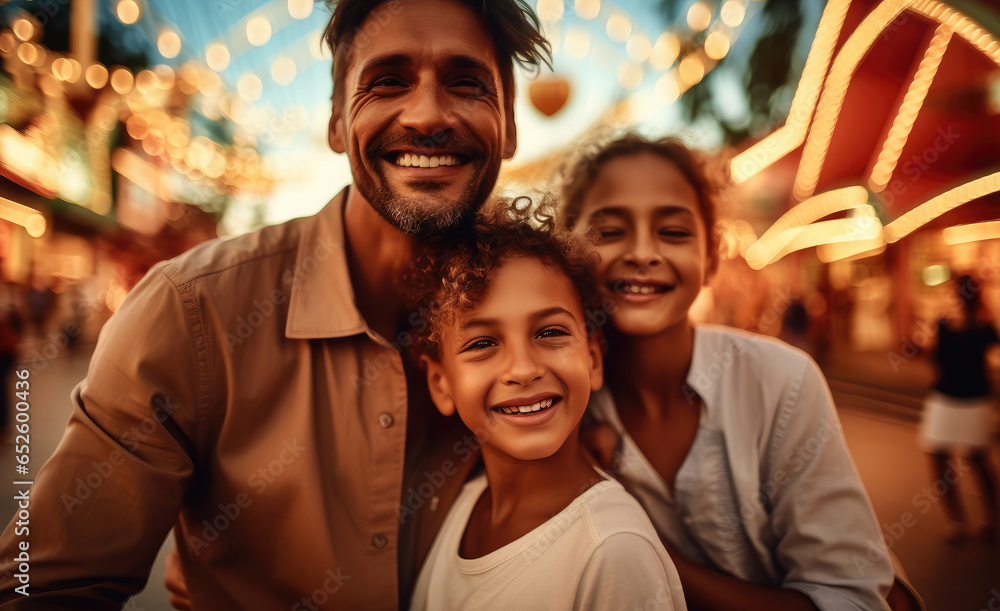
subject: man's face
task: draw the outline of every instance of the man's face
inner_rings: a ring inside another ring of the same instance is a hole
[[[385,3],[369,15],[354,40],[342,89],[344,100],[335,102],[329,143],[336,152],[347,152],[356,188],[382,217],[403,231],[416,234],[433,233],[452,226],[479,207],[494,187],[502,158],[512,157],[516,144],[511,106],[505,96],[494,46],[476,14],[456,0],[422,0],[399,4]]]

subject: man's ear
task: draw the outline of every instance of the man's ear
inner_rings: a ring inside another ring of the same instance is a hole
[[[342,110],[339,104],[334,101],[331,118],[329,123],[328,138],[329,146],[334,152],[342,154],[346,152],[346,131],[343,119]]]
[[[517,137],[517,130],[514,113],[514,104],[515,96],[512,90],[507,97],[504,110],[506,123],[505,127],[504,140],[502,155],[502,159],[511,159],[514,155],[517,149],[518,142]]]
[[[452,392],[446,375],[440,361],[424,354],[420,360],[421,366],[426,369],[427,377],[427,381],[431,397],[435,405],[440,413],[445,416],[450,416],[454,414],[456,410],[456,406],[452,398]]]
[[[601,347],[600,334],[600,330],[595,330],[588,338],[588,350],[591,361],[590,366],[590,372],[591,390],[595,392],[601,389],[603,385],[603,353]]]

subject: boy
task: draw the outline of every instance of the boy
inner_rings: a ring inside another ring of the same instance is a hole
[[[587,243],[581,236],[555,231],[552,216],[522,200],[487,203],[475,225],[461,237],[432,244],[418,262],[412,283],[415,301],[430,309],[429,324],[419,344],[432,398],[443,415],[458,414],[480,441],[486,473],[468,482],[446,518],[418,580],[411,609],[686,609],[676,570],[638,503],[617,483],[595,469],[578,442],[579,423],[592,391],[602,387],[601,353],[594,333],[588,333],[583,304],[594,300],[584,262]]]

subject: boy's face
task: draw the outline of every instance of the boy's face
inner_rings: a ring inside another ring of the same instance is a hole
[[[521,256],[510,259],[500,269],[478,307],[442,331],[439,361],[428,359],[428,379],[433,399],[441,412],[449,416],[457,410],[464,423],[483,441],[483,453],[497,451],[523,461],[551,457],[576,430],[592,391],[602,387],[601,355],[595,339],[588,338],[579,294],[566,274],[551,269],[534,257]]]

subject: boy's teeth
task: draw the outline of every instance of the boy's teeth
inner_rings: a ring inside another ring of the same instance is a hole
[[[507,414],[516,414],[536,412],[551,406],[553,402],[553,399],[546,399],[530,405],[522,406],[504,406],[499,409]]]
[[[400,154],[396,161],[396,165],[404,167],[422,167],[455,166],[459,165],[458,158],[453,155],[438,155],[432,156],[409,154]]]
[[[624,287],[626,292],[634,294],[650,294],[656,292],[655,287],[649,286],[644,286],[628,284]]]

